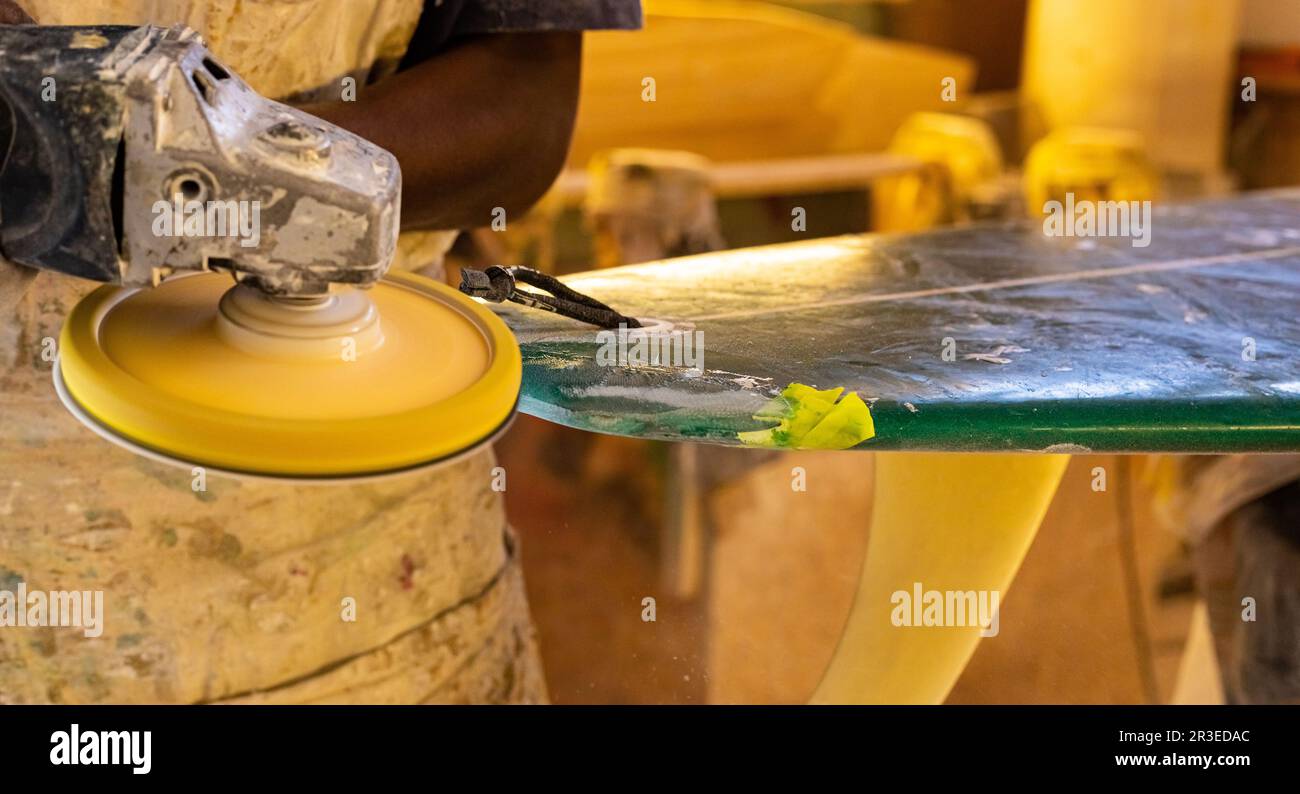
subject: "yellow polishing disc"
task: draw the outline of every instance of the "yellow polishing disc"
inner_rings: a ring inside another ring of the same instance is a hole
[[[408,273],[393,273],[369,290],[346,290],[315,300],[271,299],[218,273],[205,273],[172,278],[149,290],[102,286],[75,306],[63,328],[57,376],[73,411],[109,435],[167,458],[233,471],[273,476],[313,478],[363,476],[416,467],[454,456],[491,438],[513,415],[521,383],[521,357],[512,333],[491,311],[446,285]]]

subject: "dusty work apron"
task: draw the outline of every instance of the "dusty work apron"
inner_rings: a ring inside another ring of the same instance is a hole
[[[260,701],[291,702],[535,702],[546,698],[513,539],[506,527],[501,496],[491,488],[494,457],[489,449],[447,468],[367,485],[335,486],[290,485],[233,479],[209,474],[199,483],[190,471],[145,460],[98,439],[63,410],[51,386],[52,345],[72,304],[96,285],[42,271],[34,276],[7,270],[0,281],[0,591],[90,591],[103,593],[102,634],[90,638],[82,628],[0,626],[0,703]],[[259,0],[113,0],[109,2],[19,1],[41,24],[187,24],[203,33],[213,50],[257,90],[271,96],[303,95],[352,74],[359,82],[398,61],[419,19],[422,0]],[[424,267],[440,258],[452,235],[424,235],[404,240],[405,267]]]

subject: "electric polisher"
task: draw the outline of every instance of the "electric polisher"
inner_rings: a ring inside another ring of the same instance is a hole
[[[371,476],[430,465],[474,449],[494,436],[513,415],[520,387],[519,347],[503,322],[483,306],[446,285],[405,272],[389,274],[399,230],[401,175],[392,154],[332,124],[260,96],[211,54],[196,33],[185,28],[5,26],[0,33],[0,251],[10,261],[107,283],[74,306],[62,332],[54,382],[67,408],[96,432],[136,451],[181,464],[262,476],[315,479]]]

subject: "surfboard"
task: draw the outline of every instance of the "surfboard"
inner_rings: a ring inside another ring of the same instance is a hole
[[[651,439],[744,445],[775,424],[771,406],[794,384],[858,395],[869,407],[874,433],[852,447],[863,450],[1094,452],[1255,452],[1300,450],[1300,193],[1293,189],[1152,208],[1147,243],[1135,236],[1048,235],[1041,221],[978,224],[919,233],[844,236],[715,253],[578,274],[563,279],[568,285],[663,330],[657,359],[637,350],[637,335],[605,331],[550,314],[508,305],[494,307],[516,333],[524,359],[521,411],[574,428]]]

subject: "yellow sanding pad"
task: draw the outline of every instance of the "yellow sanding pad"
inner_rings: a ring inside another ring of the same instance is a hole
[[[206,273],[172,278],[151,289],[99,288],[73,308],[63,330],[56,379],[70,409],[99,432],[166,458],[230,471],[290,478],[328,478],[366,476],[418,467],[453,457],[490,439],[513,416],[522,377],[518,345],[504,323],[487,309],[448,286],[410,273],[392,273],[370,290],[344,290],[317,301],[272,300],[222,274]]]

